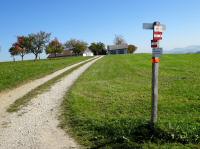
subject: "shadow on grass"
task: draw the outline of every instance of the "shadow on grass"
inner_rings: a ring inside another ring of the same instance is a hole
[[[163,130],[156,126],[152,127],[152,125],[150,124],[143,124],[131,129],[130,127],[130,134],[126,136],[116,136],[114,131],[108,134],[103,134],[106,135],[101,138],[96,138],[89,141],[92,141],[94,145],[92,148],[94,149],[101,148],[110,148],[121,149],[119,148],[128,149],[138,149],[142,148],[143,144],[149,142],[158,144],[171,143],[176,143],[185,144],[192,143],[197,144],[199,140],[195,141],[187,138],[182,137],[182,136],[180,133],[176,132],[167,132]],[[115,131],[118,131],[114,129],[112,129]]]

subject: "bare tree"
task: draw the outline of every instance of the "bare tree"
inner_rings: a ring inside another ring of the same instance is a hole
[[[124,36],[119,35],[115,35],[114,44],[116,45],[127,44],[124,38],[122,37]]]

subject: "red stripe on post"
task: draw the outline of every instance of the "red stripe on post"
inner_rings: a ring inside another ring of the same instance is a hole
[[[162,35],[162,32],[154,32],[154,34],[161,35]]]
[[[162,40],[162,37],[154,37],[154,40]]]

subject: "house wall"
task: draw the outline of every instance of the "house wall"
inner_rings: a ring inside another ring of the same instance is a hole
[[[84,51],[83,56],[93,56],[95,55],[91,52],[85,52]]]
[[[111,54],[127,54],[128,52],[128,50],[126,49],[119,49],[115,50],[109,50],[108,53]]]

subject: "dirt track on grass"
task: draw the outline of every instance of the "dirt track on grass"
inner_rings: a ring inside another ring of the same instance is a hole
[[[51,74],[44,77],[27,83],[23,85],[9,91],[7,91],[0,93],[0,118],[2,113],[5,113],[6,110],[10,104],[11,104],[17,99],[22,97],[29,92],[34,89],[48,81],[63,73],[68,70],[81,64],[90,60],[92,59],[90,59],[72,65],[65,68],[57,71]]]
[[[26,107],[15,113],[10,113],[12,114],[6,113],[0,117],[0,148],[3,149],[25,149],[29,148],[36,149],[60,149],[81,148],[71,137],[67,135],[64,131],[57,127],[59,123],[58,119],[58,115],[59,107],[62,101],[65,94],[73,84],[80,75],[101,57],[98,58],[93,60],[85,64],[68,75],[60,80],[60,81],[51,86],[50,90],[43,93],[32,99]]]

